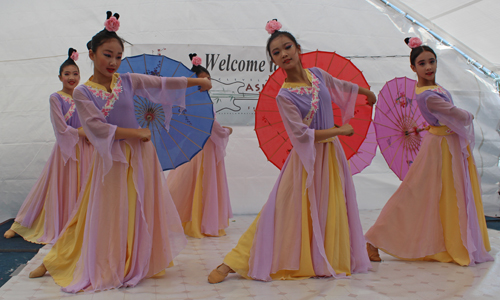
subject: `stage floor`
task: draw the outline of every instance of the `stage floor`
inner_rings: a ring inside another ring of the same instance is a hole
[[[90,300],[131,299],[145,300],[178,299],[192,300],[201,299],[334,299],[413,299],[498,299],[500,292],[500,231],[488,230],[492,247],[491,254],[496,261],[469,267],[462,267],[449,263],[425,262],[408,262],[397,260],[381,252],[382,263],[373,263],[373,270],[366,274],[356,274],[348,279],[310,279],[294,281],[283,281],[263,282],[247,280],[235,274],[230,274],[226,280],[220,284],[212,285],[207,282],[207,277],[210,271],[221,263],[225,254],[235,246],[239,238],[256,216],[241,215],[232,220],[225,237],[200,239],[188,238],[188,245],[175,260],[175,266],[166,270],[166,275],[158,279],[146,279],[133,288],[125,288],[95,293],[68,294],[60,291],[49,275],[36,279],[28,279],[28,273],[39,265],[51,246],[45,246],[27,265],[22,271],[7,282],[0,290],[0,300],[53,299],[63,299],[70,298]],[[363,227],[366,231],[374,222],[381,210],[365,210],[360,212]]]

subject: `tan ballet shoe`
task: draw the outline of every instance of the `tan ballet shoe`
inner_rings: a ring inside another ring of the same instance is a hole
[[[367,244],[367,250],[370,261],[377,262],[381,262],[381,259],[378,252],[378,248],[377,248],[372,245],[368,243]]]
[[[219,283],[223,281],[227,276],[230,273],[235,273],[231,268],[223,263],[224,264],[219,265],[216,269],[212,270],[208,277],[208,282],[212,284]]]
[[[13,238],[16,234],[16,232],[11,229],[7,230],[4,234],[4,238],[8,239]]]
[[[41,265],[31,272],[30,271],[29,278],[36,278],[44,276],[47,271],[47,270],[43,264],[41,264]]]

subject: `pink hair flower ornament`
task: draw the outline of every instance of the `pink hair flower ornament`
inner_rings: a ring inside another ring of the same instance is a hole
[[[277,31],[281,29],[282,28],[282,24],[281,23],[276,20],[278,19],[274,19],[269,21],[268,21],[265,27],[266,31],[270,34],[272,34]]]
[[[192,64],[195,66],[199,66],[200,64],[201,66],[202,60],[200,57],[196,56],[192,58]]]
[[[409,39],[408,46],[413,49],[414,48],[418,47],[422,45],[422,41],[417,37],[413,37]]]
[[[120,23],[118,19],[116,17],[112,16],[104,22],[104,25],[107,31],[112,32],[117,32],[120,26]]]
[[[74,61],[77,61],[79,58],[79,53],[76,51],[75,51],[71,54],[70,58]]]

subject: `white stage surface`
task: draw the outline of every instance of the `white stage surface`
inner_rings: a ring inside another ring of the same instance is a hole
[[[124,288],[95,293],[80,293],[75,295],[62,292],[48,275],[38,279],[28,279],[28,273],[39,265],[51,246],[45,246],[27,265],[21,272],[6,283],[0,290],[0,300],[53,299],[63,299],[67,298],[85,300],[135,299],[144,300],[179,299],[191,300],[202,299],[363,299],[497,299],[500,294],[500,260],[498,255],[500,248],[500,231],[488,230],[492,247],[491,254],[495,257],[495,261],[470,267],[462,267],[449,263],[425,262],[407,262],[398,260],[382,253],[383,263],[373,263],[373,270],[366,274],[356,274],[348,279],[310,279],[294,281],[283,281],[263,282],[248,280],[231,273],[226,280],[220,284],[212,285],[207,282],[207,276],[212,269],[222,262],[224,255],[234,247],[242,233],[246,230],[256,215],[239,215],[232,221],[225,237],[197,239],[190,238],[187,246],[175,260],[175,266],[166,270],[166,275],[158,279],[146,279],[134,288]],[[374,222],[381,210],[362,210],[360,214],[364,229],[367,230]]]

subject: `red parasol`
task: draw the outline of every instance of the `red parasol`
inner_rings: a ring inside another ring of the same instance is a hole
[[[377,139],[381,152],[389,166],[402,181],[405,177],[419,150],[422,137],[427,132],[423,130],[427,125],[417,105],[415,89],[416,81],[405,77],[398,77],[386,83],[379,93],[376,107],[374,120]]]
[[[269,78],[266,84],[260,94],[257,106],[255,112],[255,128],[260,146],[269,161],[281,169],[290,152],[293,147],[289,139],[280,115],[275,98],[286,78],[286,73],[278,68]],[[349,60],[334,52],[315,51],[301,55],[302,64],[304,68],[318,67],[324,70],[336,78],[357,84],[361,87],[370,88],[361,71]],[[349,123],[354,127],[354,135],[350,137],[340,135],[339,139],[343,147],[345,154],[348,159],[355,154],[365,138],[371,121],[372,111],[372,107],[366,104],[366,96],[358,95],[356,102],[354,116]],[[335,124],[342,124],[340,109],[332,102]]]

